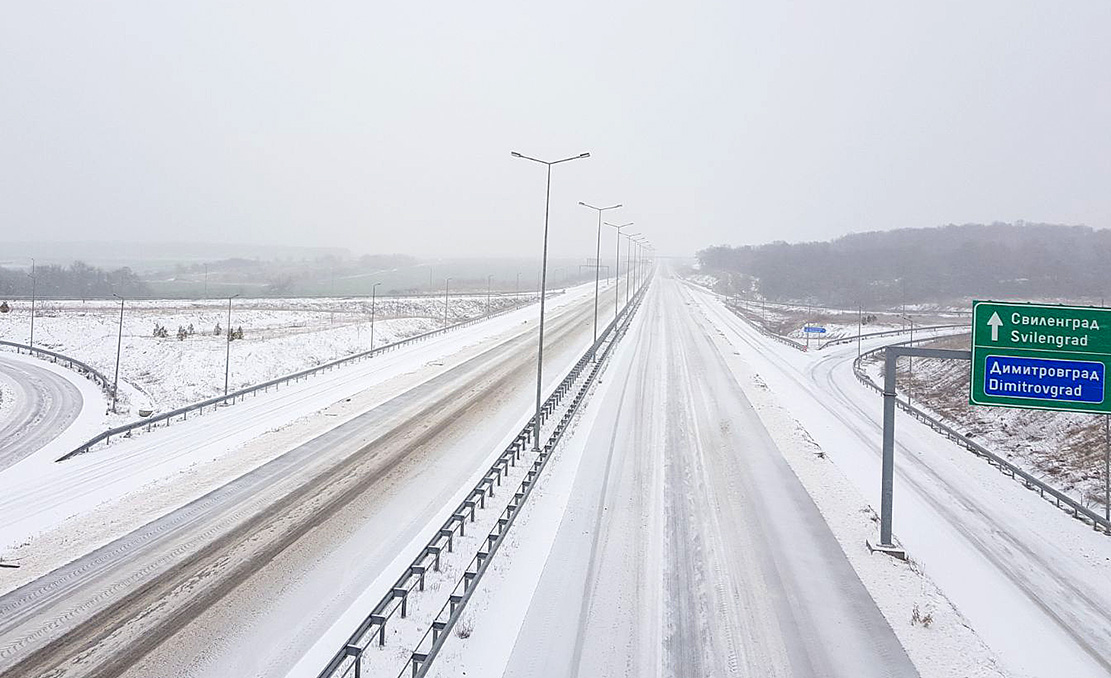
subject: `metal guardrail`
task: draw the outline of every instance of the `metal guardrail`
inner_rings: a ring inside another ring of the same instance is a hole
[[[757,322],[752,318],[747,317],[750,312],[724,298],[725,307],[747,322],[760,333],[767,337],[803,352],[807,351],[805,344],[792,339],[772,332],[765,327],[763,323]]]
[[[407,617],[408,596],[415,591],[424,591],[426,572],[439,570],[442,552],[452,552],[456,535],[464,537],[466,524],[475,522],[475,510],[483,508],[511,467],[515,467],[525,449],[568,394],[574,391],[574,396],[495,523],[437,615],[398,675],[409,673],[415,678],[423,677],[456,623],[512,524],[602,367],[608,358],[619,334],[625,330],[647,287],[647,282],[619,316],[605,327],[598,339],[581,357],[543,404],[539,430],[533,417],[498,457],[484,475],[434,534],[319,674],[319,678],[362,678],[362,655],[372,643],[384,646],[387,625],[394,616]],[[591,360],[604,345],[604,349],[597,362]]]
[[[96,383],[106,394],[111,395],[112,387],[107,377],[94,368],[83,362],[60,353],[15,342],[0,340],[0,345],[14,348],[19,352],[25,351],[33,355],[38,355],[55,363],[64,362],[68,367]]]
[[[874,338],[879,338],[887,336],[895,336],[906,333],[909,331],[904,328],[894,329],[848,336],[831,339],[817,347],[819,351],[827,347],[850,343],[860,340],[866,340]],[[914,331],[923,331],[923,332],[946,329],[967,328],[971,326],[965,322],[960,324],[928,325],[915,326]]]
[[[91,438],[55,461],[61,462],[88,452],[98,443],[108,444],[113,437],[129,437],[132,432],[142,429],[149,431],[159,424],[168,426],[176,419],[187,420],[189,413],[203,414],[205,408],[213,408],[231,404],[247,395],[255,394],[332,369],[347,363],[370,358],[381,353],[391,351],[496,317],[518,310],[520,306],[505,309],[486,315],[479,316],[362,352],[231,392],[226,395],[217,396],[143,419],[111,428]],[[549,293],[553,297],[565,292]]]
[[[1076,518],[1090,524],[1097,530],[1101,529],[1111,536],[1111,523],[1107,519],[1009,461],[1004,459],[942,421],[896,395],[896,406],[949,439],[987,461],[1003,473],[1024,484],[1026,488],[1038,492],[1042,497],[1054,502],[1058,508],[1070,512]],[[885,350],[887,345],[863,353],[854,360],[853,372],[859,382],[882,396],[883,390],[867,373],[862,366],[863,361]],[[895,343],[891,346],[905,346],[937,338],[935,336]]]

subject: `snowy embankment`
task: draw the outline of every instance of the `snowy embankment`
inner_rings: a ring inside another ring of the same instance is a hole
[[[223,336],[228,324],[228,300],[144,300],[125,303],[119,377],[121,383],[118,413],[108,420],[113,425],[133,420],[140,410],[165,411],[223,393],[227,347]],[[231,328],[242,328],[243,338],[231,342],[228,388],[234,390],[370,349],[371,300],[361,299],[237,299],[232,303]],[[112,378],[115,368],[120,313],[118,304],[106,300],[39,301],[35,319],[35,345],[80,359]],[[444,299],[440,297],[379,298],[375,305],[374,344],[379,347],[444,325]],[[447,320],[452,323],[486,313],[486,295],[451,297]],[[29,310],[17,308],[14,312],[0,316],[0,337],[25,343],[29,333]],[[491,313],[518,304],[514,295],[491,297]],[[155,336],[158,327],[165,328],[165,336]]]
[[[900,360],[898,383],[900,392],[908,393],[915,403],[979,442],[989,449],[1089,507],[1102,509],[1104,505],[1104,456],[1107,444],[1104,415],[973,406],[968,403],[970,368],[967,361],[926,359]],[[969,349],[968,334],[934,341],[924,345],[940,348]],[[882,356],[867,360],[865,367],[877,384],[882,382]]]

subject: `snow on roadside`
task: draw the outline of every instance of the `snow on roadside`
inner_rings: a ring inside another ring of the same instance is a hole
[[[0,372],[0,424],[11,414],[14,409],[16,396],[14,386],[4,374]]]
[[[740,385],[758,413],[768,432],[818,507],[856,572],[890,624],[923,678],[984,677],[1006,675],[991,651],[939,589],[912,561],[903,562],[882,554],[871,554],[865,540],[875,537],[876,515],[855,487],[825,455],[803,427],[778,400],[759,375],[715,330],[708,333],[714,340]]]
[[[227,300],[144,300],[128,302],[125,308],[121,354],[119,414],[109,417],[111,426],[134,420],[140,409],[164,411],[221,394],[225,377]],[[228,389],[235,390],[369,349],[371,302],[363,299],[239,299],[233,303],[231,327],[243,329],[244,338],[231,344]],[[115,368],[119,320],[119,304],[101,300],[41,301],[36,313],[35,345],[80,359],[112,378]],[[375,305],[374,344],[380,346],[443,326],[444,299],[440,297],[379,298]],[[450,299],[448,321],[455,322],[486,313],[486,295],[457,296]],[[24,313],[0,314],[0,337],[26,343],[28,316]],[[500,295],[490,298],[491,312],[518,304],[514,295]],[[154,337],[155,326],[165,327],[168,337]],[[182,341],[177,338],[178,327],[187,331]]]

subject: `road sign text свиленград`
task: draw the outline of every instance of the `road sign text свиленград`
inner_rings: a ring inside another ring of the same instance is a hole
[[[972,361],[970,400],[971,404],[1089,412],[1111,412],[1111,405],[1105,397],[1105,381],[1111,362],[1111,309],[1001,302],[973,302]]]

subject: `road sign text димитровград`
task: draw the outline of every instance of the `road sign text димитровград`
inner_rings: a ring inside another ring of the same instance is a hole
[[[1111,404],[1105,397],[1105,379],[1111,363],[1111,309],[1000,302],[978,302],[973,303],[972,356],[970,399],[971,404],[1086,412],[1111,412]]]

